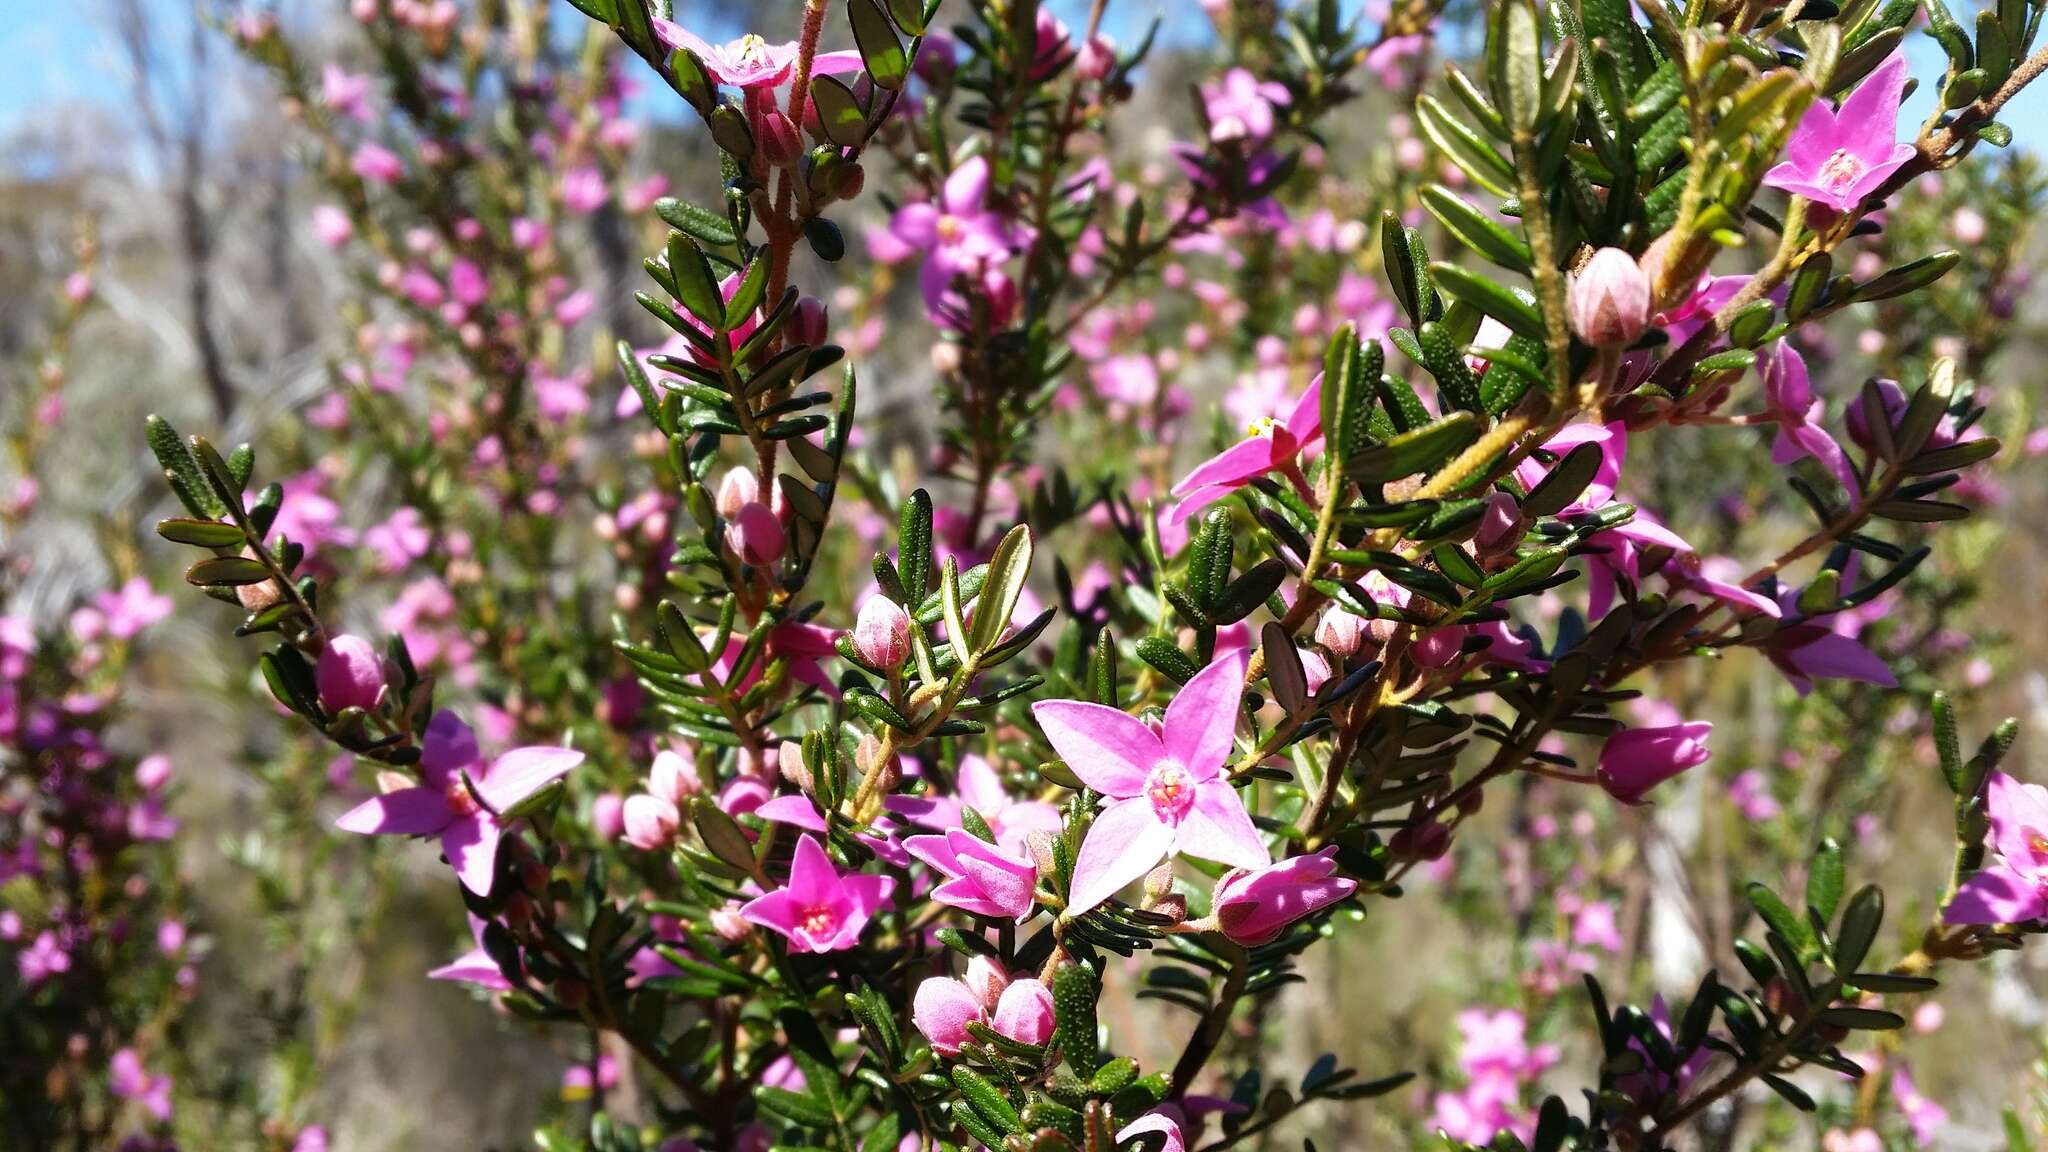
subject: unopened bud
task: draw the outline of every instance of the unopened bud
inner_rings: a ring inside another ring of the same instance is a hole
[[[910,617],[901,606],[881,595],[872,595],[862,604],[851,637],[852,646],[861,659],[875,668],[893,670],[901,666],[910,653]]]
[[[1567,298],[1567,313],[1574,333],[1585,343],[1598,347],[1619,347],[1629,345],[1642,335],[1649,322],[1651,303],[1650,280],[1632,257],[1622,249],[1609,247],[1598,250],[1571,282]]]
[[[800,344],[814,346],[821,345],[826,341],[828,332],[828,314],[824,302],[816,297],[805,295],[800,298],[792,315],[788,329],[789,339]]]
[[[746,505],[760,502],[760,482],[753,472],[745,468],[735,468],[727,473],[721,481],[717,491],[715,506],[720,517],[729,520],[735,519]]]
[[[755,138],[763,157],[769,164],[780,167],[792,163],[801,153],[802,147],[795,125],[783,112],[772,109],[757,117],[753,124]]]
[[[1320,617],[1314,636],[1316,642],[1340,659],[1347,659],[1355,655],[1368,638],[1368,620],[1341,607],[1333,605]]]

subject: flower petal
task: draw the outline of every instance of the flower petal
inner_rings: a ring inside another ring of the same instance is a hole
[[[1262,868],[1271,863],[1270,853],[1260,837],[1235,789],[1225,781],[1213,780],[1196,786],[1195,803],[1177,830],[1174,845],[1175,850],[1190,856],[1248,869]]]
[[[501,835],[500,825],[489,813],[480,811],[458,818],[441,832],[441,844],[444,852],[465,887],[480,896],[488,896],[492,889],[495,870],[495,857]]]
[[[989,165],[984,157],[977,155],[960,164],[947,178],[942,195],[942,202],[947,212],[956,215],[971,215],[979,213],[984,202],[990,178]]]
[[[443,793],[431,788],[416,787],[401,789],[371,798],[343,815],[335,823],[342,830],[364,834],[409,835],[425,835],[439,832],[455,819]]]
[[[2048,836],[2048,789],[2026,784],[2003,772],[1993,772],[1987,784],[1986,809],[1995,844],[2008,863],[2016,867],[2034,869],[2048,865],[2048,860],[2039,860],[2028,836]]]
[[[1246,667],[1239,653],[1231,653],[1220,657],[1193,676],[1168,705],[1165,713],[1163,739],[1166,754],[1179,761],[1197,781],[1211,780],[1229,759],[1245,684]]]
[[[500,811],[511,808],[527,799],[546,785],[571,771],[585,759],[584,753],[572,749],[548,746],[532,746],[514,749],[492,762],[475,783],[478,792],[489,806]]]
[[[1141,793],[1147,773],[1166,754],[1159,740],[1142,722],[1114,708],[1088,702],[1055,699],[1034,704],[1032,710],[1047,739],[1069,768],[1093,789],[1119,799]]]
[[[1172,488],[1171,495],[1184,496],[1198,489],[1215,485],[1239,486],[1271,470],[1281,462],[1274,440],[1264,437],[1248,437],[1200,464]]]
[[[1101,812],[1089,830],[1075,865],[1068,914],[1077,915],[1100,905],[1118,891],[1146,874],[1163,859],[1176,838],[1173,830],[1159,820],[1150,803],[1140,798],[1116,802]]]
[[[2019,923],[2048,915],[2048,902],[2037,888],[2009,869],[1994,866],[1977,872],[1961,885],[1943,913],[1943,922],[1951,924],[1986,924]]]

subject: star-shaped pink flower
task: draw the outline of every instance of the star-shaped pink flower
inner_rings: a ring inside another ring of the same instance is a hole
[[[1222,771],[1229,758],[1245,682],[1245,666],[1235,654],[1211,664],[1191,678],[1167,707],[1162,732],[1156,733],[1142,721],[1105,705],[1069,700],[1043,701],[1032,709],[1046,737],[1076,776],[1112,801],[1097,817],[1076,860],[1068,911],[1076,915],[1089,910],[1153,868],[1162,858],[1177,852],[1250,870],[1267,866],[1271,858],[1236,791]]]
[[[1851,211],[1887,181],[1917,150],[1911,145],[1896,142],[1898,116],[1907,78],[1905,56],[1897,53],[1876,69],[1836,110],[1819,100],[1809,107],[1788,144],[1787,159],[1766,173],[1763,182],[1839,212]]]
[[[854,947],[870,918],[885,904],[894,886],[894,878],[863,874],[841,875],[835,868],[820,843],[807,833],[798,839],[788,885],[748,902],[741,910],[745,919],[787,937],[792,949],[822,954]]]
[[[1200,509],[1250,483],[1253,479],[1271,472],[1298,469],[1299,454],[1321,439],[1320,408],[1320,375],[1310,385],[1284,420],[1260,420],[1253,424],[1246,438],[1196,467],[1170,491],[1181,500],[1170,516],[1170,523],[1181,523]]]
[[[419,836],[436,835],[464,886],[481,896],[491,894],[496,852],[504,827],[501,815],[580,764],[585,754],[568,748],[536,746],[515,749],[485,765],[472,730],[454,713],[443,710],[431,720],[422,745],[418,772],[423,784],[378,795],[344,814],[336,823],[344,830],[366,834]]]
[[[2048,788],[2023,783],[2006,774],[1993,772],[1987,784],[1986,812],[1998,858],[1975,874],[1961,886],[1943,913],[1944,922],[1955,924],[2013,924],[2048,917]]]

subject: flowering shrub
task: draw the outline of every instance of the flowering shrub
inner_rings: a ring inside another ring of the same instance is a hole
[[[1687,668],[1754,649],[1800,698],[1832,682],[1932,690],[1940,644],[1885,616],[1937,554],[1930,527],[1967,518],[1993,493],[1981,470],[2000,449],[1970,372],[1997,349],[1995,324],[1956,334],[1873,328],[1905,375],[1831,387],[1816,325],[1940,300],[1963,259],[1889,227],[1893,204],[1935,195],[1980,145],[2010,143],[1998,113],[2043,67],[2031,4],[2003,4],[1968,32],[1936,3],[1930,29],[1948,55],[1935,113],[1901,141],[1910,4],[1791,7],[1489,5],[1480,73],[1426,83],[1433,5],[1406,4],[1369,38],[1327,1],[1260,21],[1252,5],[1219,6],[1233,60],[1194,91],[1198,134],[1142,172],[1113,141],[1150,56],[1030,3],[978,0],[948,36],[923,0],[809,0],[793,39],[716,42],[661,0],[573,0],[697,117],[717,149],[718,192],[645,204],[668,226],[637,302],[670,333],[656,350],[617,345],[631,453],[597,454],[589,389],[561,349],[586,322],[559,222],[607,207],[626,164],[610,55],[574,74],[524,6],[460,30],[448,5],[355,5],[390,68],[399,139],[373,139],[370,85],[331,68],[320,86],[269,23],[237,30],[307,114],[341,204],[319,218],[331,244],[368,246],[376,320],[319,424],[353,424],[406,499],[352,552],[318,473],[258,487],[255,457],[151,421],[147,438],[184,512],[157,531],[200,552],[186,580],[236,608],[274,699],[354,758],[340,831],[426,839],[452,869],[476,947],[433,975],[475,985],[516,1016],[585,1031],[661,1083],[630,1118],[603,1107],[604,1054],[591,1059],[589,1129],[545,1128],[544,1147],[1219,1149],[1259,1139],[1303,1106],[1389,1096],[1412,1076],[1397,1049],[1363,1072],[1324,1058],[1288,1085],[1232,1029],[1286,993],[1302,954],[1383,903],[1424,891],[1461,844],[1496,836],[1553,895],[1567,930],[1530,944],[1529,983],[1551,998],[1575,975],[1586,1092],[1546,1095],[1566,1055],[1515,1008],[1475,1006],[1458,1019],[1460,1077],[1431,1095],[1426,1129],[1491,1147],[1664,1147],[1756,1086],[1810,1112],[1814,1069],[1883,1084],[1915,1133],[1939,1123],[1904,1067],[1844,1047],[1903,1027],[1944,966],[2014,947],[2037,922],[2048,792],[2001,772],[2010,722],[1966,755],[1948,698],[1922,691],[1953,816],[1954,860],[1938,903],[1887,934],[1883,891],[1849,884],[1852,835],[1792,834],[1797,897],[1775,875],[1745,890],[1753,919],[1678,1002],[1624,1003],[1591,975],[1590,953],[1630,951],[1613,908],[1540,805],[1591,792],[1569,835],[1591,841],[1601,813],[1660,803],[1726,746],[1689,708]],[[877,266],[914,265],[939,421],[927,470],[885,462],[849,355],[875,349],[888,274],[825,300],[801,286],[810,264],[847,261],[846,223],[886,169],[888,216],[864,237]],[[1368,74],[1406,105],[1381,180],[1305,210],[1304,182],[1349,178],[1322,140]],[[1123,979],[1192,1017],[1169,1063],[1143,1063],[1098,1007]],[[1725,516],[1659,467],[1681,453],[1733,462],[1748,440],[1772,489]],[[1201,357],[1233,339],[1253,368],[1224,402],[1245,433],[1189,415]],[[416,576],[369,639],[332,593],[355,564]],[[500,34],[528,55],[501,80],[505,134],[467,119]],[[1770,781],[1748,775],[1737,802],[1758,823],[1776,814]],[[1994,299],[2013,266],[1994,256],[1966,273]],[[1514,790],[1511,824],[1483,811]]]

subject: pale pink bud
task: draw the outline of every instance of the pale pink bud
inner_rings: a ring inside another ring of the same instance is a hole
[[[827,308],[823,301],[814,296],[805,295],[800,297],[791,318],[788,331],[792,341],[799,344],[814,346],[823,344],[827,337]]]
[[[346,634],[332,637],[318,659],[315,670],[316,689],[322,708],[332,714],[353,706],[368,711],[375,708],[385,685],[385,672],[382,659],[373,644],[358,636]]]
[[[964,978],[965,985],[984,1009],[993,1011],[1009,982],[1009,977],[999,963],[986,956],[977,955],[969,961]]]
[[[1347,659],[1355,655],[1368,637],[1369,620],[1334,604],[1320,617],[1314,636],[1314,641],[1341,659]]]
[[[1054,1025],[1054,1006],[1050,990],[1037,979],[1023,979],[1011,983],[1003,992],[993,1015],[992,1026],[1000,1035],[1022,1044],[1033,1045],[1043,1044],[1051,1037]]]
[[[143,791],[153,793],[161,789],[168,781],[172,772],[172,765],[169,757],[161,754],[154,754],[144,758],[137,763],[134,772],[135,781]]]
[[[676,804],[662,797],[642,793],[628,797],[623,808],[623,821],[625,840],[634,847],[650,851],[666,848],[673,840],[680,825],[680,815]]]
[[[960,982],[946,977],[933,977],[924,981],[913,996],[912,1021],[941,1055],[957,1055],[962,1045],[972,1040],[967,1026],[982,1020],[982,1008],[968,988]]]
[[[702,789],[702,782],[688,758],[673,750],[664,750],[656,755],[649,774],[649,792],[678,806],[686,802],[687,798]]]
[[[910,617],[901,606],[881,595],[872,595],[862,604],[851,637],[851,645],[863,660],[876,668],[892,670],[900,666],[910,653]]]
[[[757,502],[743,505],[727,525],[725,537],[728,546],[744,563],[757,567],[766,567],[780,558],[787,545],[787,538],[779,520],[767,505]]]
[[[592,829],[599,838],[607,841],[617,839],[623,835],[625,827],[623,814],[624,798],[618,794],[609,792],[598,795],[592,802],[591,817]]]
[[[736,519],[742,507],[760,501],[760,482],[750,470],[737,468],[728,472],[721,481],[716,496],[715,506],[719,515],[728,520]]]
[[[1585,343],[1598,347],[1619,347],[1633,343],[1648,326],[1651,304],[1651,287],[1649,279],[1626,250],[1611,247],[1599,249],[1571,281],[1567,298],[1567,312],[1573,332]]]
[[[710,912],[710,920],[713,930],[723,939],[729,942],[738,942],[747,938],[753,930],[752,924],[743,917],[740,905],[736,902],[730,902]]]

